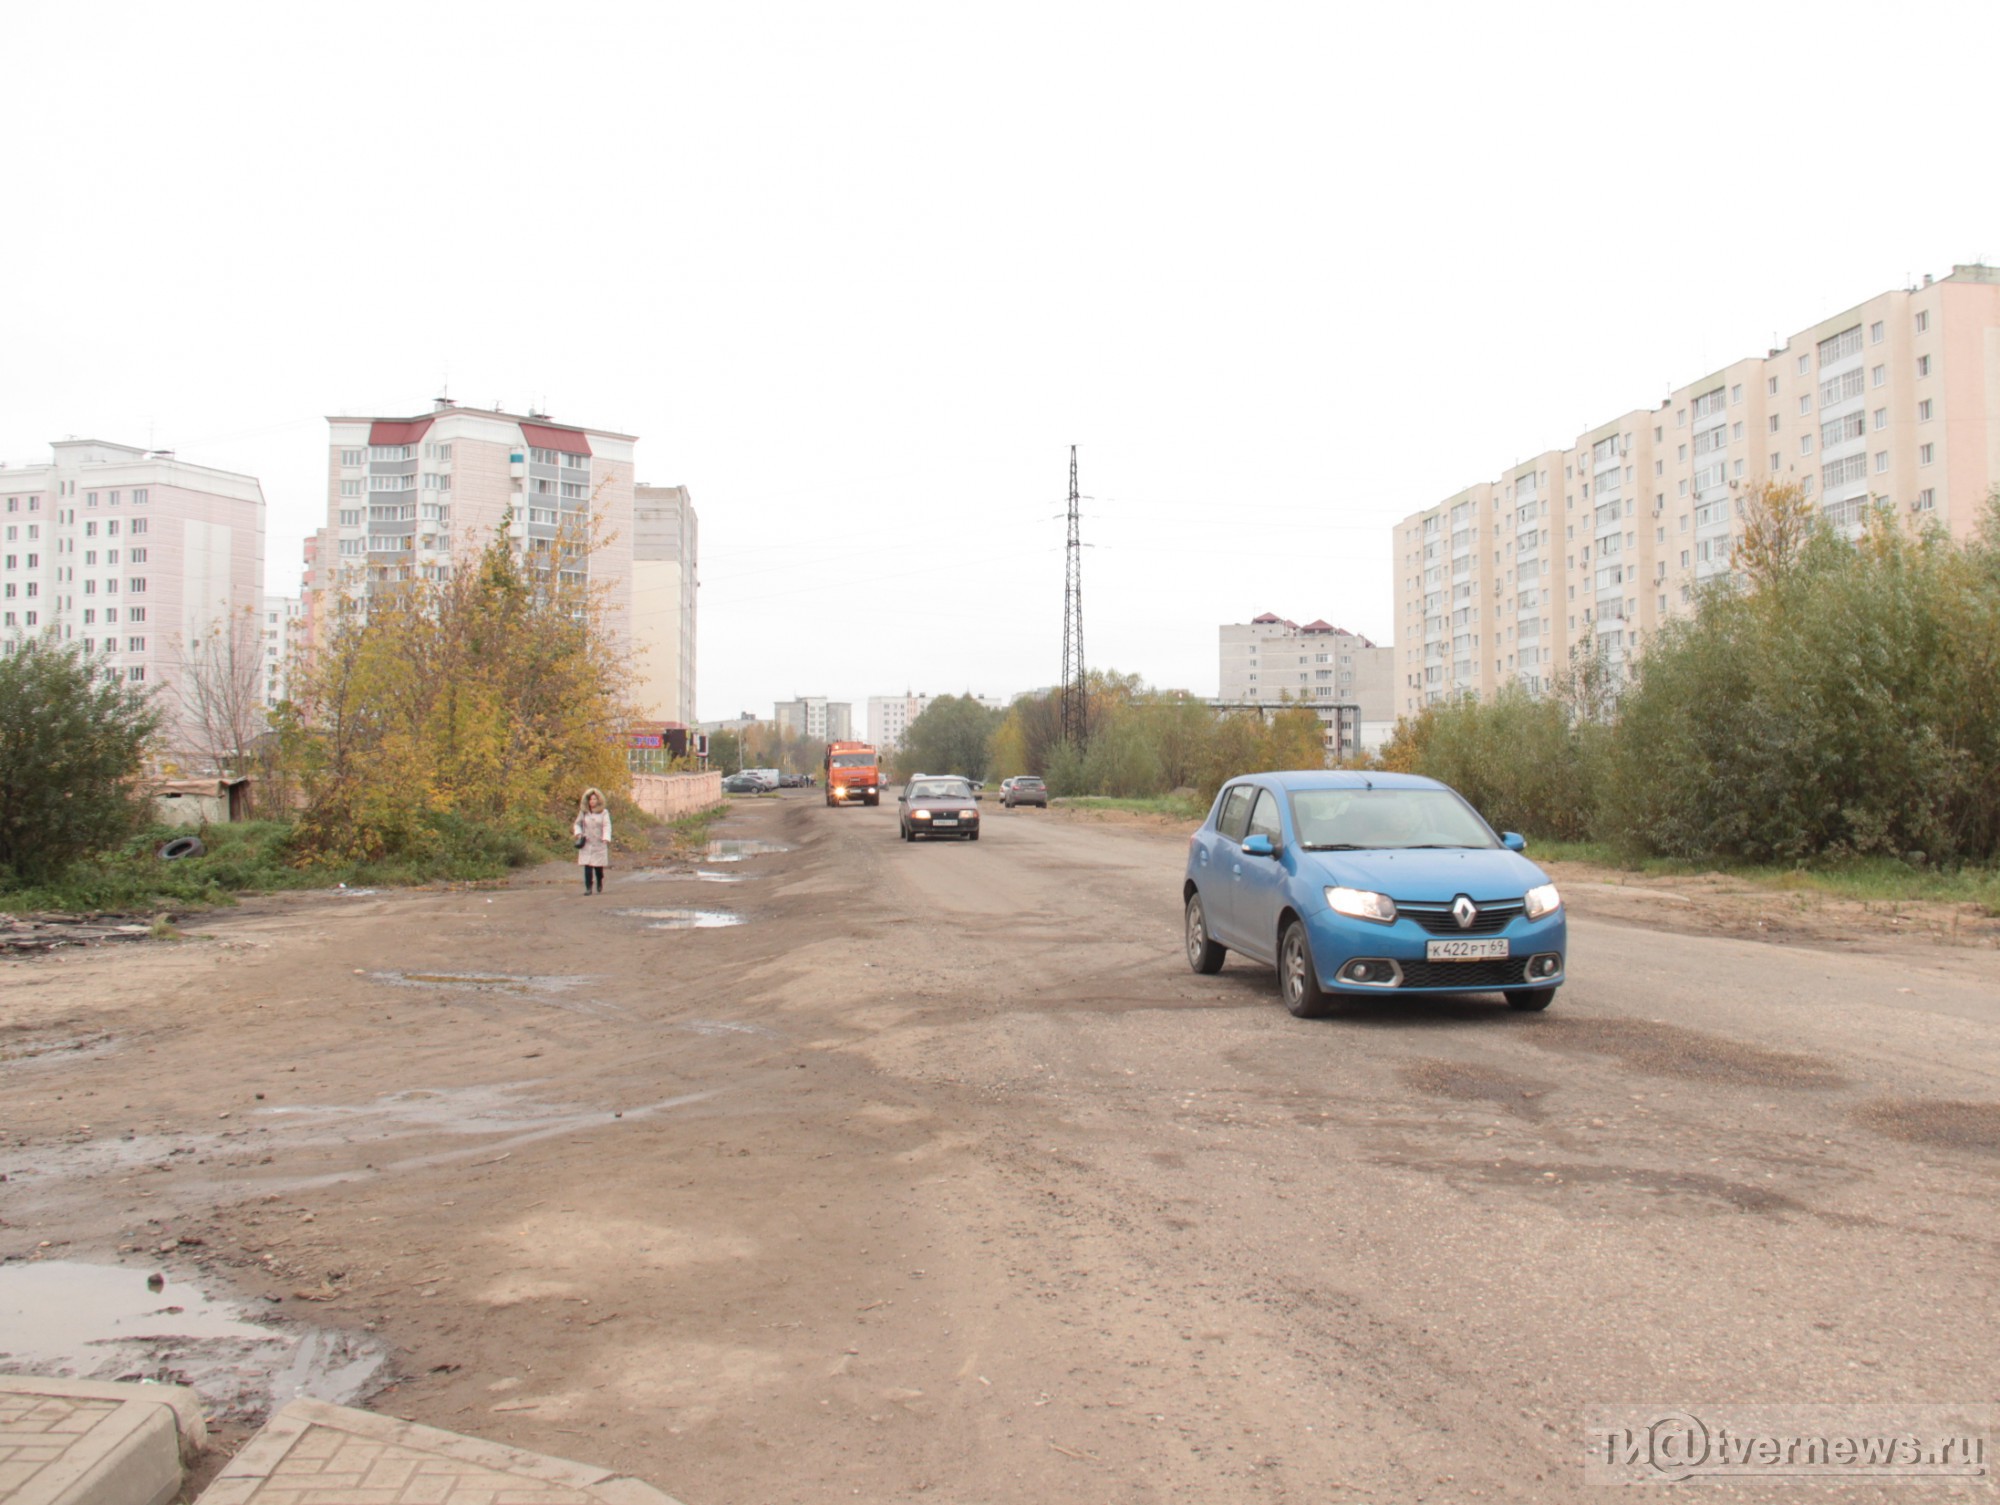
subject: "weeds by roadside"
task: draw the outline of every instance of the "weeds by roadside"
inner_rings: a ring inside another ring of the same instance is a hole
[[[1207,814],[1207,806],[1191,798],[1171,794],[1152,797],[1073,796],[1056,798],[1052,803],[1059,808],[1084,811],[1107,811],[1154,815],[1173,820],[1200,822]]]
[[[1952,870],[1921,868],[1891,859],[1865,858],[1803,866],[1775,864],[1703,864],[1675,858],[1621,859],[1607,843],[1531,840],[1527,855],[1539,862],[1577,862],[1664,877],[1722,876],[1779,892],[1805,892],[1858,901],[1889,903],[1923,901],[1978,904],[1990,915],[2000,916],[2000,870],[1968,866]]]

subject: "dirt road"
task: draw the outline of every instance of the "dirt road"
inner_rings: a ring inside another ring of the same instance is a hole
[[[1676,1408],[1770,1401],[1992,1403],[2000,1349],[1989,1306],[2000,1279],[2000,957],[1988,949],[1906,945],[1858,954],[1640,929],[1571,905],[1572,981],[1544,1017],[1481,1000],[1370,1005],[1312,1024],[1285,1015],[1268,972],[1237,965],[1197,978],[1179,955],[1179,839],[989,805],[981,843],[901,844],[889,809],[826,811],[809,792],[742,807],[717,834],[789,847],[642,873],[614,865],[608,896],[584,899],[572,868],[551,867],[503,889],[261,899],[189,937],[0,962],[0,1254],[195,1273],[284,1317],[379,1339],[394,1369],[378,1410],[634,1472],[695,1505],[833,1501],[1155,1502],[1581,1499],[1586,1420],[1609,1403]],[[655,929],[688,908],[742,916],[731,928]]]

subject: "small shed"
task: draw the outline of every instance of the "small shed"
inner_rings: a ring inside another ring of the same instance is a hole
[[[182,826],[231,823],[250,819],[250,778],[241,776],[156,782],[148,790],[158,820],[164,824]]]

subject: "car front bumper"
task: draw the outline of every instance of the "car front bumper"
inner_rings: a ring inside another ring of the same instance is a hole
[[[1323,910],[1306,923],[1315,968],[1324,991],[1353,995],[1382,994],[1442,994],[1558,987],[1565,981],[1567,958],[1566,909],[1532,922],[1518,916],[1495,934],[1470,937],[1476,941],[1507,941],[1506,957],[1462,960],[1434,960],[1427,954],[1430,942],[1454,940],[1454,936],[1431,933],[1407,916],[1385,926]]]

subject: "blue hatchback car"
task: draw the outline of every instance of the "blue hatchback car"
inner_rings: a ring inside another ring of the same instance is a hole
[[[1184,889],[1185,948],[1190,964],[1199,974],[1218,971],[1228,950],[1277,968],[1283,1000],[1294,1016],[1320,1017],[1339,996],[1432,994],[1501,991],[1516,1009],[1545,1010],[1565,977],[1566,921],[1557,889],[1542,870],[1521,854],[1526,842],[1514,833],[1497,834],[1454,789],[1422,776],[1352,771],[1255,773],[1223,786],[1205,824],[1191,839]]]

